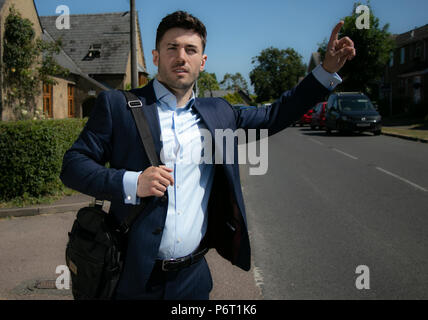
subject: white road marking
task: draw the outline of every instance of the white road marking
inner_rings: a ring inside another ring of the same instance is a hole
[[[320,145],[324,145],[325,144],[321,142],[312,138],[308,138],[309,140]]]
[[[358,158],[354,156],[340,150],[335,148],[333,148],[331,149],[346,156],[355,160],[358,160]]]
[[[400,180],[411,185],[412,186],[422,191],[427,192],[428,192],[428,190],[406,179],[399,176],[384,169],[380,167],[377,167],[375,168],[382,172]]]

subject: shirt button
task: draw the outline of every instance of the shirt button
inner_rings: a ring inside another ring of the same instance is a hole
[[[177,243],[180,243],[181,242],[181,238],[178,238],[177,241]]]
[[[160,202],[165,202],[167,200],[167,196],[163,195],[165,196],[162,196],[160,200],[162,201]]]
[[[176,212],[179,214],[177,215],[181,215],[182,212],[180,211]]]

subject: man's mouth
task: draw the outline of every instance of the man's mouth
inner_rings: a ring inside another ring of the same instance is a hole
[[[173,72],[177,74],[185,74],[189,72],[185,69],[179,68],[178,69],[174,69]]]

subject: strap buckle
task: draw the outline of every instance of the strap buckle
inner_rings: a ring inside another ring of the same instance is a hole
[[[133,101],[128,101],[128,106],[131,108],[135,108],[142,107],[143,105],[141,101],[139,100],[131,100]]]

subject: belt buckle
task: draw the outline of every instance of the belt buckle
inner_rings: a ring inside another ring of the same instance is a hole
[[[167,260],[162,260],[161,268],[163,272],[164,271],[166,272],[170,270],[166,269],[166,264],[170,262],[174,261],[174,259],[171,259]]]

